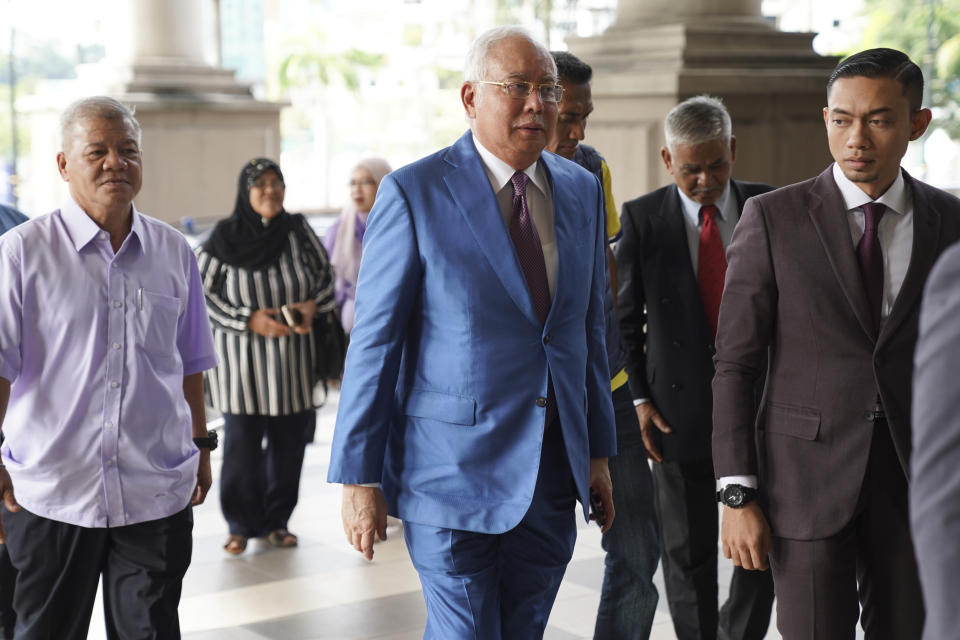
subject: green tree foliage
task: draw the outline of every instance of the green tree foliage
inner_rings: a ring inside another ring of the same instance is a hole
[[[862,48],[885,46],[902,50],[923,68],[932,70],[926,79],[930,86],[931,105],[935,110],[935,125],[942,127],[954,138],[960,136],[960,0],[865,0],[864,12],[868,17],[868,25],[863,34]],[[932,38],[928,42],[928,25],[932,17]]]
[[[328,52],[317,50],[316,43],[326,39],[321,35],[290,42],[285,48],[289,52],[283,57],[278,70],[278,82],[281,89],[285,90],[293,86],[306,86],[317,83],[323,86],[329,85],[333,78],[339,78],[349,90],[354,91],[359,87],[360,81],[359,70],[365,68],[374,72],[386,63],[385,55],[370,53],[354,48],[341,52]]]

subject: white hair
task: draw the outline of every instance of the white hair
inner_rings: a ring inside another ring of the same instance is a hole
[[[61,151],[65,151],[64,143],[69,136],[70,129],[79,121],[92,119],[115,120],[124,120],[132,126],[136,135],[138,145],[142,145],[142,133],[140,125],[135,117],[133,109],[113,98],[105,96],[93,96],[79,99],[70,104],[62,113],[60,119],[60,127]]]
[[[720,99],[707,95],[700,95],[688,99],[677,105],[667,114],[664,125],[665,140],[669,150],[674,153],[676,145],[695,146],[716,140],[722,140],[729,145],[732,134],[732,123],[728,112]]]
[[[557,74],[556,65],[548,49],[531,35],[529,31],[519,26],[512,25],[493,28],[486,31],[474,40],[466,56],[464,71],[464,82],[475,82],[486,79],[488,57],[491,47],[498,42],[512,38],[523,38],[532,44],[549,64],[555,78]]]

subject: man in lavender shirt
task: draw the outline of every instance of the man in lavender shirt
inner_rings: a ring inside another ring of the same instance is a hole
[[[0,493],[3,504],[0,538],[5,537],[13,565],[19,570],[14,598],[17,639],[85,639],[101,573],[107,638],[179,638],[178,606],[182,580],[192,555],[192,506],[203,502],[211,482],[208,433],[205,424],[201,374],[217,364],[198,271],[187,241],[172,228],[138,212],[131,202],[141,187],[140,128],[129,109],[111,98],[85,98],[68,107],[61,119],[62,147],[56,162],[71,194],[60,210],[24,223],[0,238],[0,411],[6,441],[1,448]]]

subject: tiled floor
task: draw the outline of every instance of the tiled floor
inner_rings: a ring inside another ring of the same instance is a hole
[[[320,410],[316,442],[308,448],[301,488],[300,501],[289,527],[301,538],[299,548],[279,550],[255,539],[241,557],[228,557],[221,548],[227,531],[219,510],[216,483],[220,460],[214,452],[215,487],[202,507],[195,510],[195,544],[192,563],[185,580],[180,615],[185,640],[346,640],[350,639],[413,640],[422,637],[425,615],[418,578],[409,561],[399,528],[390,528],[387,541],[376,545],[374,562],[367,562],[345,542],[340,523],[340,487],[326,484],[325,477],[336,406],[336,395]],[[603,556],[598,528],[581,523],[573,560],[569,566],[552,613],[545,638],[552,640],[591,638],[603,573]],[[659,572],[656,580],[661,597],[654,623],[653,640],[675,640]],[[98,603],[88,638],[99,640],[105,636]],[[720,561],[721,598],[730,577],[730,562]],[[766,637],[780,638],[774,629]]]

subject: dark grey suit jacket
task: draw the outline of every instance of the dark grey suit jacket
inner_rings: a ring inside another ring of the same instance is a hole
[[[911,384],[921,294],[926,278],[938,255],[960,237],[960,199],[904,175],[914,195],[914,236],[910,264],[900,292],[878,335],[873,328],[841,194],[829,168],[817,177],[749,200],[727,253],[729,263],[720,313],[714,383],[714,460],[717,476],[757,474],[774,535],[800,540],[830,537],[851,520],[863,480],[873,432],[872,409],[879,393],[902,469],[909,479]],[[754,410],[753,383],[766,372],[768,381],[758,416]],[[769,347],[769,373],[764,365]]]
[[[960,629],[960,609],[957,605],[957,595],[960,591],[960,410],[960,279],[960,244],[956,244],[940,258],[931,274],[924,294],[916,353],[914,378],[912,482],[910,488],[912,530],[926,609],[925,640],[935,640],[951,637]]]
[[[676,185],[668,185],[624,204],[621,218],[622,236],[616,250],[619,283],[618,316],[628,357],[629,382],[634,398],[650,398],[674,432],[665,436],[655,429],[654,436],[666,460],[709,460],[711,456],[711,420],[714,341],[706,317],[692,265],[680,198]],[[772,190],[769,185],[731,180],[731,188],[740,212],[749,197]]]

